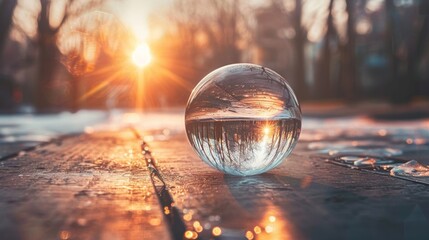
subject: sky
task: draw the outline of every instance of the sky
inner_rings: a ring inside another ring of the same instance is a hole
[[[126,26],[129,26],[136,35],[139,40],[143,40],[147,38],[147,27],[147,17],[151,14],[161,11],[171,5],[173,1],[171,0],[158,0],[154,1],[148,0],[126,0],[118,2],[113,1],[109,3],[108,9],[121,18]]]

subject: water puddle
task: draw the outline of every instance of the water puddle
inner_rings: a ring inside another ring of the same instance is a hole
[[[365,160],[369,158],[366,157],[352,156],[341,156],[343,157],[339,157],[339,160],[344,162],[345,163],[354,164],[354,162],[359,161]]]
[[[381,166],[387,164],[391,164],[395,163],[395,161],[391,159],[372,158],[364,158],[366,159],[359,160],[354,162],[354,166],[360,167],[363,168],[368,167],[373,168],[377,166]]]
[[[308,141],[306,148],[306,152],[312,156],[321,159],[325,159],[327,162],[349,168],[389,176],[419,183],[429,185],[429,162],[426,157],[429,152],[429,135],[426,129],[404,129],[396,128],[382,129],[368,129],[344,130],[341,132],[337,130],[331,130],[336,133],[336,139],[319,130],[316,135],[312,142]],[[305,142],[310,139],[309,135],[304,141]]]
[[[395,176],[416,177],[429,177],[429,168],[425,166],[414,160],[405,163],[398,166],[394,167],[390,170],[390,175]]]
[[[339,157],[334,157],[326,159],[327,162],[349,168],[359,170],[390,176],[424,184],[429,185],[429,167],[426,166],[420,163],[415,160],[408,161],[404,159],[385,158],[379,157],[353,156],[343,156]]]
[[[329,149],[324,149],[317,152],[322,153],[323,153],[327,154],[331,156],[355,155],[364,155],[362,154],[373,156],[387,157],[396,156],[402,155],[403,151],[399,149],[391,148],[372,148],[368,149],[362,148],[346,148],[337,150]]]

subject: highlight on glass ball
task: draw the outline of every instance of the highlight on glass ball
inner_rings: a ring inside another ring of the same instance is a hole
[[[299,137],[301,129],[301,110],[295,94],[285,79],[271,69],[253,64],[233,64],[216,69],[201,80],[192,92],[188,102],[185,114],[185,121],[187,136],[194,149],[203,161],[215,168],[227,174],[245,176],[263,173],[279,165],[291,152],[295,146]]]

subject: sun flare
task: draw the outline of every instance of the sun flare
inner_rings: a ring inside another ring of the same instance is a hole
[[[149,46],[148,45],[144,43],[145,44],[141,44],[133,51],[132,56],[132,60],[135,65],[140,68],[142,68],[146,66],[151,62],[152,58],[152,57]]]

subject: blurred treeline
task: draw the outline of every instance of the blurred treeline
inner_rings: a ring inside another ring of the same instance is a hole
[[[191,90],[202,77],[216,68],[230,63],[251,62],[269,67],[281,74],[289,81],[301,101],[315,101],[336,100],[350,103],[371,100],[380,100],[398,104],[429,97],[429,0],[276,0],[256,1],[234,0],[172,0],[171,4],[149,15],[147,26],[148,35],[145,41],[149,43],[154,61],[144,70],[133,67],[130,57],[139,40],[111,9],[111,5],[119,7],[127,1],[113,0],[64,0],[60,1],[40,0],[29,1],[0,0],[0,109],[13,111],[31,106],[40,111],[59,109],[134,107],[136,78],[144,81],[144,107],[165,107],[185,104]]]

